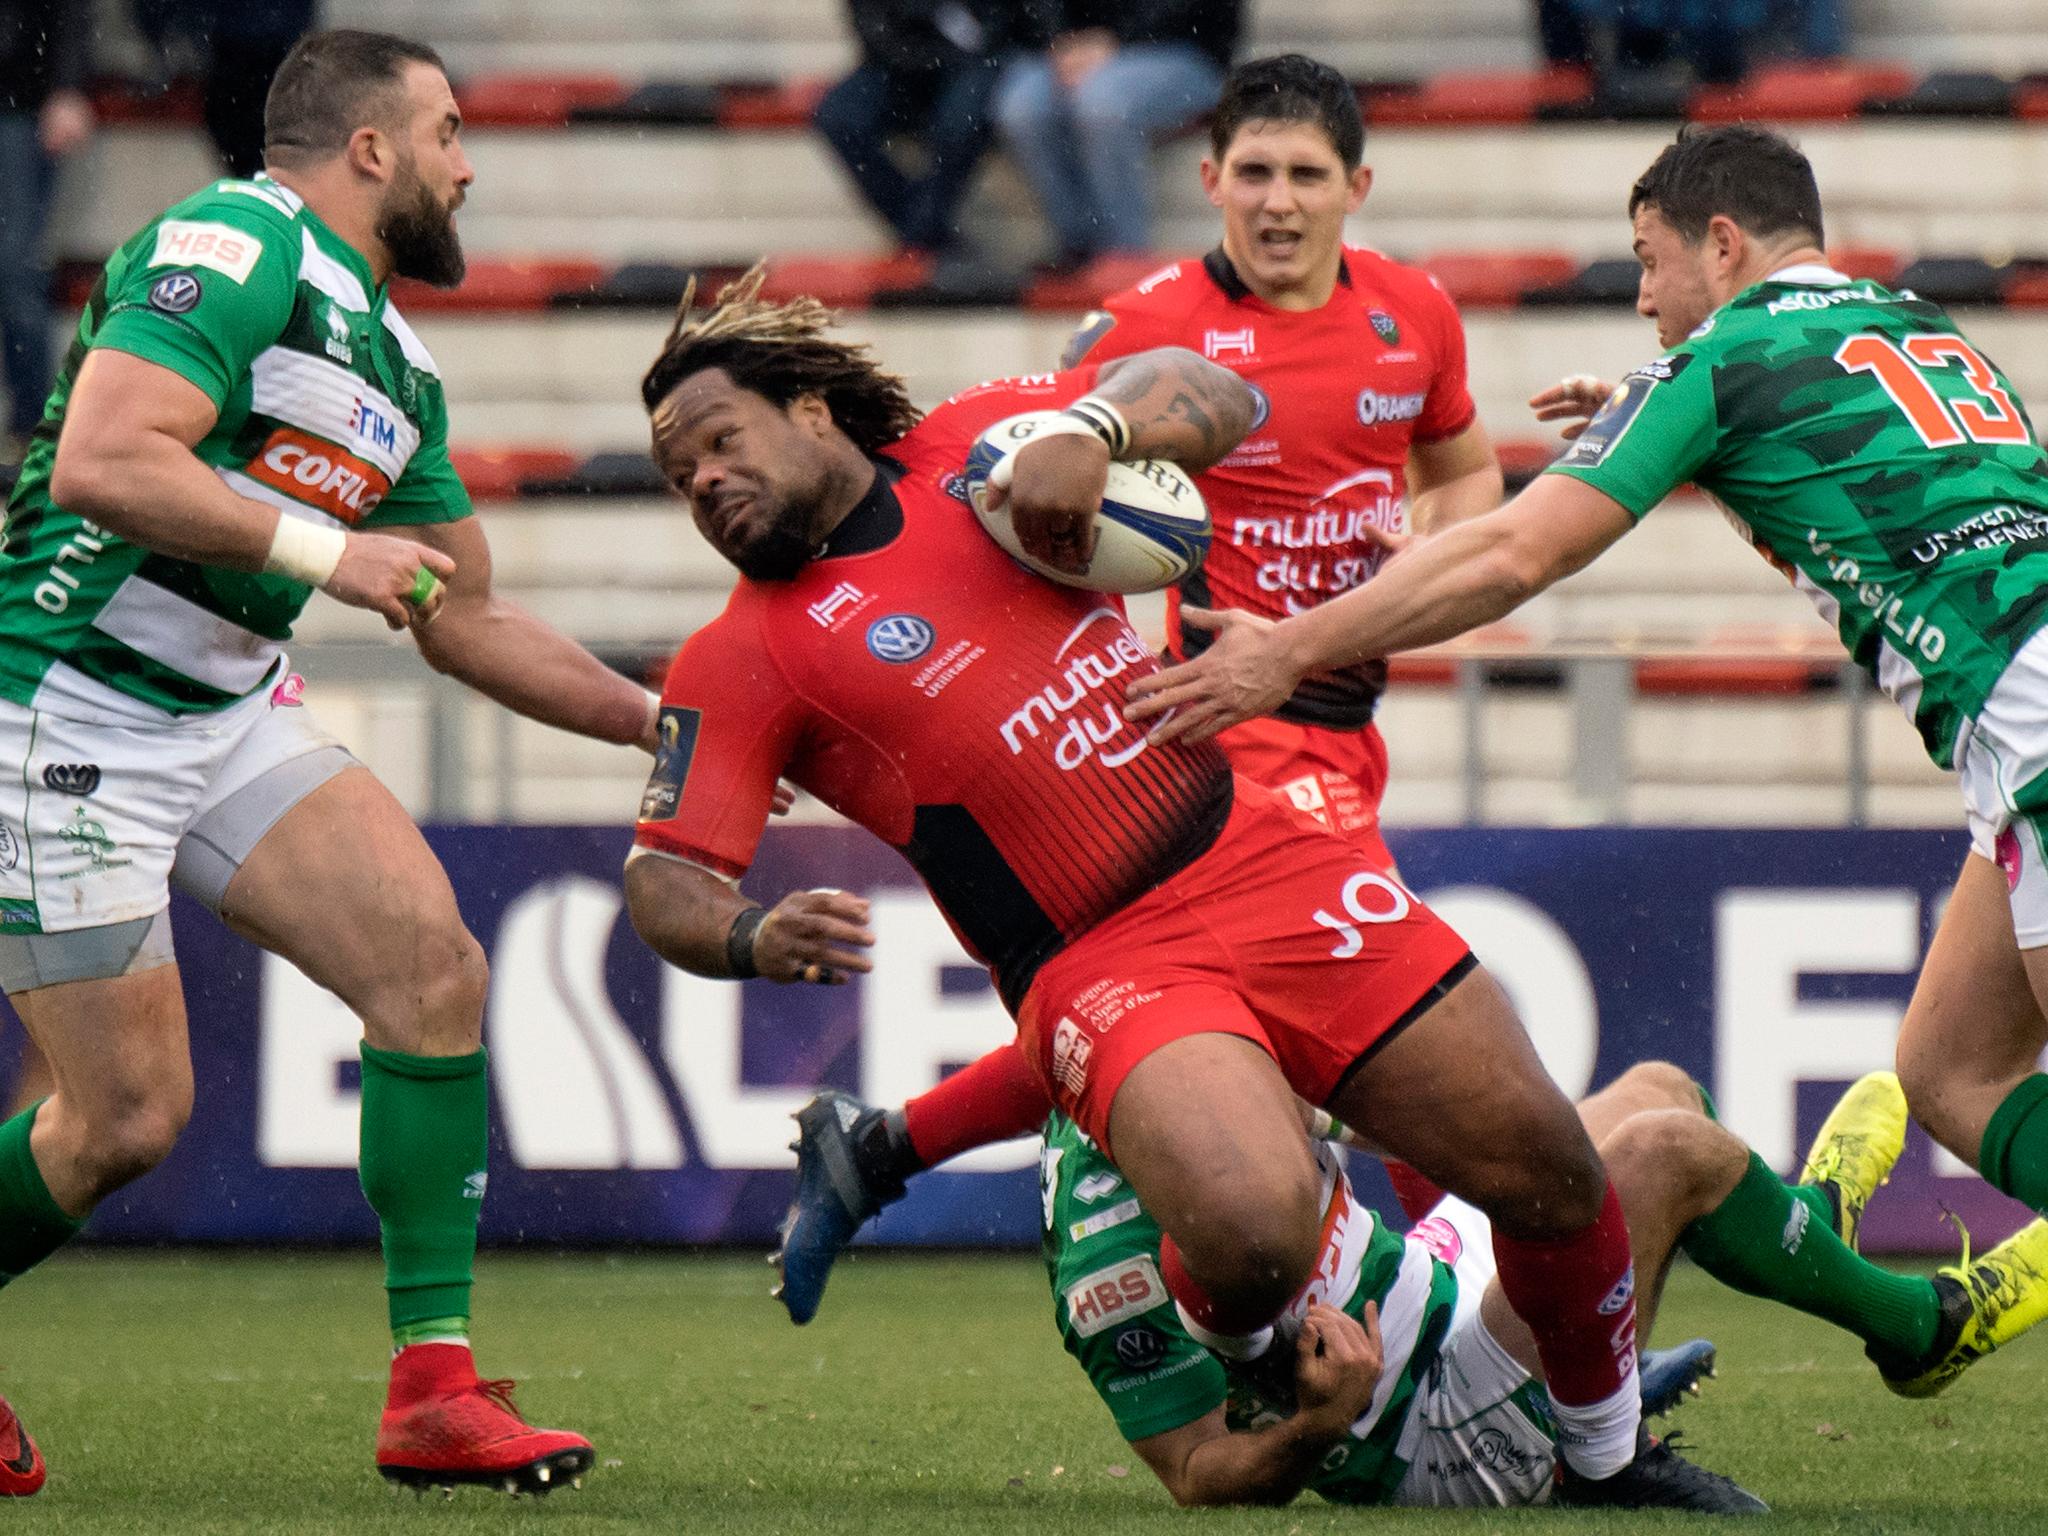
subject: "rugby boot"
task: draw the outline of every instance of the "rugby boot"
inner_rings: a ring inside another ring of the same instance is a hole
[[[1681,1509],[1699,1513],[1745,1515],[1769,1513],[1767,1505],[1728,1478],[1687,1461],[1667,1444],[1639,1426],[1636,1457],[1627,1466],[1608,1478],[1592,1479],[1581,1476],[1560,1459],[1561,1472],[1555,1499],[1559,1505],[1584,1508]]]
[[[1676,1409],[1687,1395],[1698,1396],[1700,1379],[1715,1377],[1717,1353],[1712,1341],[1704,1339],[1694,1339],[1669,1349],[1644,1351],[1640,1357],[1639,1367],[1641,1410],[1645,1416],[1664,1416]]]
[[[1906,1098],[1895,1072],[1871,1072],[1850,1087],[1827,1117],[1808,1153],[1799,1183],[1820,1187],[1835,1215],[1835,1229],[1846,1245],[1857,1250],[1861,1219],[1867,1203],[1878,1187],[1885,1183],[1904,1146],[1908,1116]]]
[[[892,1144],[905,1133],[889,1122],[887,1112],[840,1091],[827,1089],[796,1114],[798,1138],[790,1147],[797,1155],[798,1187],[779,1230],[781,1245],[771,1257],[782,1277],[772,1294],[783,1302],[793,1323],[803,1325],[815,1316],[834,1262],[866,1221],[907,1192],[904,1178],[885,1170],[901,1161],[903,1149]]]
[[[1894,1358],[1872,1345],[1865,1348],[1890,1391],[1909,1398],[1928,1398],[1940,1394],[1971,1365],[2048,1317],[2048,1219],[2037,1218],[2005,1241],[1973,1260],[1966,1244],[1962,1263],[1940,1269],[1933,1280],[1941,1299],[1941,1318],[1934,1342],[1923,1356],[1912,1360]]]
[[[435,1486],[451,1492],[457,1484],[480,1484],[512,1494],[542,1495],[564,1484],[578,1486],[595,1461],[591,1443],[573,1432],[529,1427],[513,1405],[511,1380],[479,1380],[466,1343],[423,1343],[401,1350],[393,1360],[390,1388],[377,1439],[377,1469],[388,1481],[420,1490]]]
[[[0,1397],[0,1497],[24,1497],[36,1493],[45,1484],[46,1467],[38,1448],[4,1397]]]

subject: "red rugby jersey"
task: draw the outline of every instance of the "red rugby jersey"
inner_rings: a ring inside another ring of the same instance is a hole
[[[661,749],[640,815],[636,841],[735,877],[751,863],[779,775],[788,778],[906,854],[966,947],[994,970],[1004,999],[1014,1010],[1039,962],[1200,855],[1217,837],[1231,805],[1232,777],[1215,744],[1153,746],[1121,717],[1128,683],[1160,665],[1127,621],[1121,599],[1059,586],[1015,564],[979,526],[957,481],[973,440],[989,425],[1016,412],[1062,406],[1093,385],[1095,368],[978,386],[941,406],[885,454],[873,488],[813,561],[788,583],[739,581],[723,613],[684,644],[667,675],[661,706]]]
[[[1206,563],[1169,597],[1169,648],[1177,657],[1206,647],[1207,635],[1183,632],[1178,622],[1179,600],[1281,618],[1327,600],[1366,581],[1380,565],[1381,553],[1359,530],[1366,524],[1393,531],[1402,528],[1406,460],[1412,444],[1455,437],[1474,421],[1462,326],[1454,304],[1429,275],[1366,249],[1346,246],[1334,296],[1317,311],[1280,311],[1249,292],[1220,248],[1201,260],[1170,265],[1105,303],[1077,335],[1068,357],[1094,363],[1164,345],[1184,346],[1240,374],[1257,392],[1261,410],[1252,431],[1229,457],[1198,478],[1217,530]],[[1279,714],[1309,723],[1345,727],[1368,723],[1385,682],[1385,663],[1373,661],[1338,675],[1306,681]]]

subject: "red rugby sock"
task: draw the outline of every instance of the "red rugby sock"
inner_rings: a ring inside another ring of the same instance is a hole
[[[1499,1277],[1510,1304],[1535,1334],[1550,1396],[1560,1408],[1590,1405],[1608,1400],[1634,1376],[1636,1356],[1633,1274],[1628,1232],[1618,1197],[1609,1182],[1600,1215],[1592,1225],[1565,1238],[1533,1241],[1513,1238],[1496,1229],[1493,1240]]]
[[[1424,1218],[1446,1196],[1444,1190],[1412,1167],[1400,1161],[1387,1159],[1384,1166],[1396,1197],[1411,1224]]]
[[[1045,1090],[1021,1051],[1013,1044],[996,1049],[903,1105],[904,1123],[912,1145],[926,1169],[978,1147],[1037,1131],[1053,1108]]]

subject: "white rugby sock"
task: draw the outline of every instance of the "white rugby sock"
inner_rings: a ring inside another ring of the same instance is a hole
[[[1598,1479],[1613,1476],[1635,1458],[1640,1417],[1640,1387],[1638,1371],[1632,1366],[1625,1383],[1606,1399],[1588,1405],[1567,1405],[1553,1401],[1552,1410],[1558,1427],[1558,1448],[1571,1468],[1585,1478]]]

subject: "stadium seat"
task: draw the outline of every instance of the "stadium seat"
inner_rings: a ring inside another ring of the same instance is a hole
[[[1563,281],[1540,285],[1524,291],[1521,301],[1527,305],[1576,306],[1635,303],[1642,273],[1640,265],[1633,257],[1600,259],[1589,263]]]
[[[2013,114],[2013,83],[1992,73],[1975,71],[1940,71],[1929,75],[1902,93],[1874,98],[1864,106],[1869,115],[1928,117],[2006,118]]]
[[[1831,61],[1823,63],[1788,63],[1767,65],[1736,86],[1701,87],[1691,98],[1686,112],[1693,121],[1712,123],[1741,121],[1800,122],[1854,118],[1872,98],[1903,95],[1913,86],[1914,73],[1902,64],[1860,61]]]
[[[1581,264],[1563,251],[1499,251],[1453,250],[1433,253],[1420,262],[1459,306],[1509,307],[1520,302],[1527,291],[1567,283],[1578,270]]]
[[[729,85],[720,92],[718,119],[721,126],[731,129],[803,129],[809,127],[818,104],[832,82],[826,79],[806,78],[765,85]]]
[[[463,81],[457,88],[458,103],[464,115],[465,127],[536,128],[565,127],[578,110],[602,106],[625,98],[628,88],[620,79],[607,75],[534,76],[506,74]]]
[[[1518,124],[1530,121],[1541,108],[1583,103],[1591,98],[1592,80],[1588,70],[1559,67],[1523,71],[1442,75],[1418,84],[1361,89],[1361,105],[1370,127],[1407,126],[1433,127],[1481,124]]]
[[[400,278],[394,285],[393,296],[404,312],[465,311],[540,311],[560,300],[596,289],[608,270],[598,261],[573,257],[507,260],[484,257],[471,260],[461,287],[447,290]]]
[[[1989,305],[2001,302],[2009,272],[2005,267],[1995,267],[1978,257],[1939,256],[1919,259],[1908,265],[1900,275],[1899,283],[1922,297],[1942,305]]]
[[[507,500],[519,496],[524,483],[544,478],[565,476],[576,467],[577,455],[565,450],[549,448],[494,448],[472,449],[455,448],[449,456],[457,474],[475,501]]]

